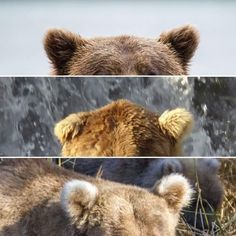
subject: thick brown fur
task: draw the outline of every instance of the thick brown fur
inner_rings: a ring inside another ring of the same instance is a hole
[[[191,189],[187,180],[180,175],[175,175],[165,178],[154,186],[150,191],[130,185],[124,185],[99,179],[81,175],[50,164],[49,161],[41,159],[4,159],[0,164],[0,235],[5,236],[10,236],[47,235],[54,236],[67,235],[108,236],[119,235],[126,236],[130,235],[145,236],[174,236],[176,227],[181,209],[188,204],[191,196]]]
[[[85,39],[78,35],[62,29],[52,29],[47,32],[44,42],[44,47],[53,67],[52,75],[57,75],[186,75],[188,72],[188,65],[199,43],[199,35],[196,29],[190,25],[180,27],[170,30],[161,34],[159,38],[155,39],[149,39],[127,35],[112,37],[101,37],[89,39]]]
[[[62,155],[65,156],[172,156],[181,155],[182,151],[182,141],[190,131],[193,124],[193,118],[191,114],[184,109],[180,108],[164,112],[160,117],[157,113],[151,112],[138,105],[126,100],[118,100],[96,110],[89,112],[83,112],[70,115],[56,124],[55,129],[55,133],[62,145]]]
[[[190,204],[184,213],[184,217],[189,224],[198,229],[212,229],[215,225],[215,217],[216,211],[220,210],[224,196],[223,184],[219,177],[220,160],[213,158],[176,158],[173,157],[169,158],[98,158],[94,159],[80,158],[74,160],[64,161],[64,166],[67,168],[72,168],[76,171],[82,173],[95,176],[98,171],[101,177],[109,180],[127,184],[133,184],[150,189],[158,179],[159,181],[163,176],[167,176],[173,173],[180,173],[188,179],[195,191],[195,194]]]

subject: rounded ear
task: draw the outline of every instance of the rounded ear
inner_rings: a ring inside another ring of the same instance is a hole
[[[200,159],[199,162],[200,168],[204,169],[208,172],[206,173],[217,174],[218,174],[221,164],[219,160],[215,158],[203,158],[205,159]]]
[[[60,143],[63,144],[67,141],[72,139],[81,132],[82,128],[85,126],[89,113],[83,112],[76,114],[72,114],[68,116],[64,119],[59,122],[55,125],[54,132],[55,136],[59,139]]]
[[[182,173],[183,171],[183,167],[181,163],[178,159],[172,158],[166,158],[162,160],[160,160],[160,167],[162,176],[171,174],[172,173]]]
[[[186,25],[181,27],[170,30],[161,34],[158,40],[158,41],[163,43],[170,47],[177,55],[181,60],[183,64],[183,66],[187,66],[190,60],[193,56],[198,46],[199,42],[199,34],[196,28],[191,25]]]
[[[73,223],[75,223],[78,227],[83,226],[86,222],[90,210],[93,206],[97,198],[98,194],[98,190],[96,186],[86,181],[78,180],[72,180],[68,182],[64,185],[64,186],[61,193],[61,198],[60,202],[62,207],[71,219]]]
[[[67,70],[67,65],[70,60],[78,48],[85,46],[87,42],[78,35],[65,30],[59,29],[50,29],[46,34],[44,41],[44,48],[46,52],[48,57],[52,63],[53,67],[55,71],[55,74],[60,75],[64,75],[68,74]]]
[[[178,108],[168,111],[170,110],[165,111],[158,119],[160,127],[163,132],[163,133],[167,133],[170,137],[172,137],[178,142],[182,141],[182,140],[185,136],[191,132],[194,122],[192,114],[186,110],[182,108]]]
[[[172,174],[162,178],[160,181],[157,181],[151,191],[155,194],[165,199],[169,207],[178,213],[184,207],[188,205],[189,205],[193,191],[187,179],[181,175],[179,174]]]

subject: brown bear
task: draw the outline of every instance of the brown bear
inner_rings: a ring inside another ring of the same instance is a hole
[[[47,32],[44,43],[44,47],[48,57],[52,64],[53,68],[52,74],[55,75],[186,75],[188,72],[188,66],[191,59],[192,58],[199,43],[199,35],[196,29],[190,25],[186,25],[181,27],[170,30],[163,33],[156,39],[148,39],[139,37],[131,36],[101,37],[89,39],[85,39],[78,35],[61,29],[52,29]]]
[[[151,188],[157,180],[159,180],[164,176],[174,173],[181,173],[189,180],[195,193],[190,205],[183,211],[186,222],[193,227],[193,229],[203,230],[203,229],[211,231],[215,227],[217,222],[216,217],[216,211],[220,209],[224,196],[223,185],[219,177],[220,160],[213,158],[173,158],[103,158],[89,159],[85,158],[71,159],[67,159],[63,160],[63,166],[81,173],[93,176],[96,176],[98,172],[102,178],[126,184],[132,184],[146,188]]]
[[[182,175],[176,174],[165,177],[156,183],[149,191],[138,187],[111,182],[97,178],[93,178],[72,172],[56,166],[50,165],[49,160],[35,159],[4,159],[0,165],[0,235],[5,236],[13,236],[20,235],[24,236],[33,235],[68,236],[72,235],[103,236],[127,236],[132,235],[141,236],[174,236],[181,209],[189,203],[192,191],[189,183]]]
[[[189,112],[182,108],[168,110],[159,116],[157,113],[149,111],[138,105],[126,100],[117,100],[99,109],[88,112],[82,112],[70,115],[56,124],[54,129],[55,133],[62,145],[62,155],[65,156],[176,156],[182,154],[182,142],[185,137],[191,130],[193,123],[193,117]]]

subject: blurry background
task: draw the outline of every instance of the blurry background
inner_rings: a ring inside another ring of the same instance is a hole
[[[93,0],[87,1],[56,1],[50,0],[46,1],[20,1],[0,0],[0,74],[5,75],[48,75],[50,66],[48,60],[44,52],[42,42],[45,33],[49,28],[56,27],[66,28],[67,29],[87,37],[98,36],[106,36],[124,34],[131,34],[139,36],[152,37],[157,37],[161,32],[173,27],[188,23],[194,24],[199,29],[201,37],[201,43],[193,60],[190,74],[200,75],[229,75],[236,74],[235,61],[236,63],[236,29],[235,25],[236,19],[236,1],[187,1],[182,0],[156,1],[145,0],[141,1],[107,1],[103,0],[97,1]]]

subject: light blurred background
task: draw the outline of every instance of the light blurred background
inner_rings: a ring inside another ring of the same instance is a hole
[[[235,25],[236,21],[236,1],[176,1],[136,1],[103,1],[55,1],[51,0],[45,1],[6,1],[1,0],[0,5],[0,75],[46,75],[49,73],[50,65],[43,49],[42,41],[45,33],[49,28],[56,27],[64,28],[80,34],[87,37],[98,36],[106,36],[124,34],[129,34],[148,37],[157,37],[161,32],[173,27],[188,23],[194,24],[199,29],[201,37],[201,42],[198,50],[192,62],[190,74],[195,75],[231,75],[236,74],[236,29]]]

